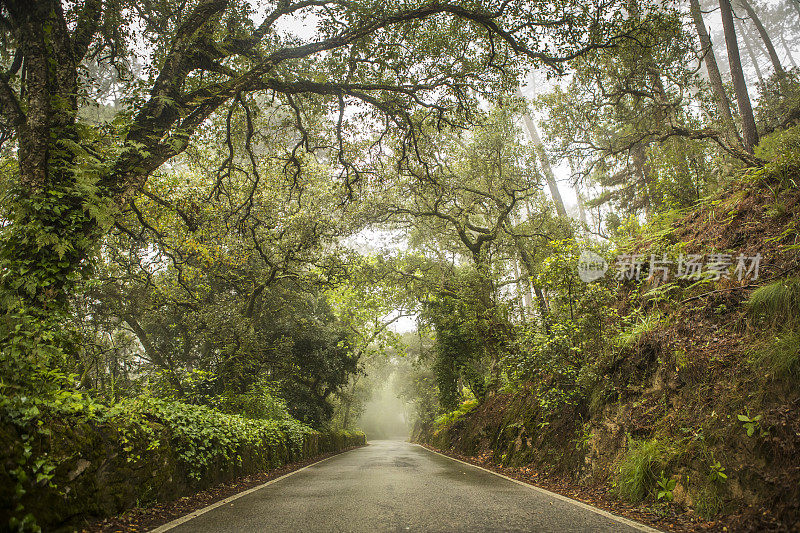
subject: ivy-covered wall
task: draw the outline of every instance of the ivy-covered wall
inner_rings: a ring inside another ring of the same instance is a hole
[[[258,472],[325,453],[365,444],[363,433],[332,432],[319,433],[294,420],[252,420],[203,407],[147,398],[128,401],[110,407],[97,403],[82,393],[62,392],[59,397],[47,399],[18,397],[0,399],[0,528],[19,526],[20,522],[33,522],[46,529],[73,523],[85,517],[113,515],[138,504],[174,499],[239,476]]]

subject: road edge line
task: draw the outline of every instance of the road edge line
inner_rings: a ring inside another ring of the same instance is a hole
[[[570,503],[579,507],[590,511],[643,532],[652,533],[664,533],[662,531],[624,517],[616,515],[608,511],[542,488],[535,485],[518,480],[486,468],[458,459],[428,448],[417,443],[412,443],[427,451],[446,458],[489,473],[559,500]]]
[[[235,494],[219,501],[175,519],[156,528],[148,531],[148,533],[163,533],[192,520],[204,514],[239,498],[255,492],[284,479],[333,458],[347,453],[357,448],[352,449],[341,452],[324,458],[259,485]]]

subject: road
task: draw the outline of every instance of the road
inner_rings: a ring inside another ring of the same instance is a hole
[[[481,531],[594,532],[628,532],[653,530],[564,498],[511,481],[478,468],[455,461],[415,445],[400,441],[374,441],[368,446],[329,458],[177,525],[173,523],[159,531],[203,533],[272,531],[301,532],[404,532],[408,531],[467,532]]]

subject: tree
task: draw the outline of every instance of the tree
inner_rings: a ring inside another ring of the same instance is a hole
[[[435,308],[451,310],[433,314],[437,317],[455,313],[475,329],[469,335],[451,323],[452,317],[442,318],[448,325],[448,331],[461,331],[456,337],[473,348],[478,346],[489,370],[487,393],[494,393],[499,385],[501,367],[500,360],[507,319],[498,299],[499,284],[495,267],[506,227],[514,210],[538,192],[533,154],[519,143],[519,133],[511,121],[517,110],[508,106],[490,111],[486,126],[479,128],[468,142],[446,135],[433,139],[427,149],[435,156],[436,166],[412,169],[412,173],[394,181],[396,185],[387,189],[382,212],[388,213],[392,221],[409,223],[417,230],[412,242],[421,246],[431,245],[440,264],[447,265],[447,260],[440,251],[447,250],[467,261],[470,267],[466,273],[454,262],[442,276],[445,282],[431,291],[439,303]],[[450,282],[453,276],[461,281]],[[454,368],[464,368],[460,362]]]
[[[690,11],[700,44],[700,49],[708,74],[711,86],[719,112],[723,119],[730,142],[741,145],[741,139],[731,113],[730,102],[726,91],[724,87],[712,44],[703,19],[699,0],[690,0]]]
[[[735,92],[742,122],[742,132],[744,149],[751,154],[759,140],[746,82],[742,68],[732,8],[729,0],[719,0],[721,14],[728,55],[728,59]]]
[[[3,270],[0,289],[5,324],[0,339],[5,348],[14,343],[21,324],[27,339],[37,339],[22,352],[50,345],[56,353],[72,353],[70,334],[43,335],[63,318],[75,279],[88,273],[93,252],[124,206],[162,164],[184,153],[196,137],[204,135],[210,117],[233,112],[247,94],[258,93],[281,103],[293,116],[296,138],[284,155],[287,172],[296,183],[305,169],[301,152],[324,147],[334,150],[337,170],[349,188],[368,172],[355,155],[365,136],[353,135],[347,107],[358,108],[379,136],[400,139],[399,164],[417,156],[417,134],[421,123],[469,125],[474,104],[481,97],[489,99],[521,69],[515,54],[554,69],[589,50],[612,45],[636,30],[620,26],[613,1],[581,6],[560,3],[494,2],[475,7],[472,3],[411,1],[391,8],[379,2],[285,1],[266,3],[263,18],[246,3],[235,0],[168,1],[156,3],[40,0],[6,0],[0,8],[4,47],[0,89],[3,141],[14,144],[16,167],[9,175],[14,185],[8,189],[9,223],[1,227],[0,254]],[[85,65],[114,68],[123,74],[114,89],[128,95],[131,104],[110,123],[90,124],[78,115],[85,94],[101,101],[82,74]],[[279,34],[275,28],[281,18],[313,14],[320,19],[316,36],[305,43]],[[320,134],[305,123],[305,112],[316,107],[339,117]],[[139,79],[134,76],[137,62],[150,65]],[[374,153],[381,154],[382,143],[376,143]]]
[[[548,157],[546,153],[544,145],[529,112],[526,109],[523,113],[523,118],[525,126],[534,145],[538,158],[540,162],[557,212],[559,216],[563,217],[567,216],[566,210]],[[518,96],[522,96],[520,92]]]
[[[649,218],[667,206],[684,207],[691,205],[714,179],[708,146],[710,140],[720,149],[752,165],[754,160],[735,139],[730,128],[689,111],[693,106],[708,106],[703,88],[693,66],[697,46],[685,31],[681,12],[669,12],[647,20],[648,31],[638,42],[628,42],[613,49],[594,52],[574,61],[572,79],[537,99],[538,110],[547,117],[541,122],[555,157],[570,161],[575,176],[582,181],[602,186],[602,191],[588,203],[594,206],[609,205],[625,214],[644,214]]]
[[[756,28],[763,42],[776,74],[780,76],[785,76],[785,71],[782,66],[771,39],[764,26],[760,18],[748,0],[739,0],[740,5],[744,8],[748,16]]]

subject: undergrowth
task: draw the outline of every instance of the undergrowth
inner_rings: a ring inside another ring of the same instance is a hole
[[[751,320],[756,324],[766,324],[774,328],[793,324],[797,322],[800,317],[800,278],[794,277],[780,280],[758,288],[752,293],[747,303]]]
[[[638,345],[645,336],[649,333],[656,330],[666,322],[661,313],[654,313],[639,319],[630,329],[620,332],[615,341],[615,345],[623,349],[627,349]]]
[[[751,361],[757,368],[765,370],[780,379],[797,378],[800,373],[800,315],[800,278],[794,277],[780,280],[761,287],[754,291],[747,302],[751,325],[758,326],[766,326],[766,330],[760,336],[750,354]]]
[[[478,400],[473,399],[466,401],[460,405],[458,409],[444,414],[436,418],[434,422],[436,429],[441,428],[449,425],[470,412],[478,406]]]
[[[776,377],[785,379],[789,378],[796,379],[800,376],[800,330],[787,330],[774,335],[755,347],[751,353],[751,360],[756,367],[768,371]]]
[[[660,476],[667,464],[670,452],[667,446],[656,438],[647,440],[641,440],[629,439],[628,451],[619,466],[617,474],[617,489],[620,497],[630,502],[639,502],[645,499],[655,488]]]

